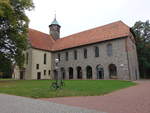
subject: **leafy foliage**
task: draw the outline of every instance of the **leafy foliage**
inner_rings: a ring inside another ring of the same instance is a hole
[[[150,25],[149,21],[144,22],[140,21],[136,22],[134,26],[133,25],[132,29],[134,33],[136,38],[135,38],[136,40],[137,50],[139,62],[140,75],[145,78],[150,77]]]
[[[1,0],[0,3],[0,55],[5,57],[5,58],[9,60],[14,61],[20,66],[23,64],[21,59],[23,58],[23,52],[26,48],[27,44],[27,38],[28,26],[29,20],[25,13],[25,10],[30,10],[34,7],[33,6],[32,0]],[[0,58],[1,63],[3,63],[1,59]]]
[[[25,13],[26,10],[30,10],[34,7],[33,4],[32,0],[0,0],[0,62],[2,66],[6,64],[10,64],[11,63],[7,63],[4,61],[14,62],[20,67],[22,66],[24,62],[24,58],[23,51],[26,49],[27,45],[27,38],[28,26],[29,20]],[[7,67],[6,65],[5,69]],[[7,65],[9,66],[11,65]]]
[[[0,69],[1,75],[0,73],[0,78],[10,78],[11,77],[12,69],[12,65],[11,61],[7,59],[3,56],[1,54],[0,59],[1,59],[3,63],[4,64],[0,65]]]

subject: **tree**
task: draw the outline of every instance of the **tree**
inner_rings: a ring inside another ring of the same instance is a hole
[[[20,67],[22,66],[24,62],[24,58],[23,51],[26,50],[27,44],[27,36],[29,20],[25,13],[26,10],[31,10],[34,8],[32,0],[0,0],[0,63],[1,63],[0,65],[2,65],[5,63],[4,59],[9,61],[14,62]]]
[[[12,70],[13,72],[12,67],[13,67],[11,61],[10,60],[5,58],[5,57],[1,55],[0,58],[2,61],[3,62],[1,66],[0,64],[0,78],[10,78],[11,76]]]
[[[136,22],[135,24],[132,28],[133,31],[135,35],[136,44],[137,48],[137,51],[139,63],[139,68],[141,77],[145,78],[150,77],[150,25],[149,21],[144,22],[140,21]]]

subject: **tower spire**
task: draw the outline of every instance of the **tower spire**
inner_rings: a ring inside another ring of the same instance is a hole
[[[56,11],[55,9],[54,18],[54,19],[51,24],[59,25],[59,24],[56,18]]]
[[[53,38],[55,40],[59,39],[60,35],[60,30],[61,26],[59,24],[56,19],[56,12],[55,10],[54,19],[50,25],[49,24],[50,34]]]
[[[54,12],[54,19],[56,19],[56,9]]]

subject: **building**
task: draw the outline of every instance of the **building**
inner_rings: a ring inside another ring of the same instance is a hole
[[[65,79],[112,79],[131,80],[135,80],[139,79],[139,73],[137,57],[135,42],[134,36],[130,28],[125,24],[121,21],[119,21],[109,24],[85,31],[68,36],[63,38],[59,38],[60,30],[61,26],[60,26],[55,18],[53,22],[49,26],[50,34],[46,34],[29,28],[29,45],[27,51],[25,52],[26,60],[24,67],[22,70],[16,68],[13,77],[17,79],[51,79],[55,77],[56,73],[61,75]],[[57,57],[59,60],[59,66],[58,70],[55,70],[55,65],[56,67],[55,60]]]

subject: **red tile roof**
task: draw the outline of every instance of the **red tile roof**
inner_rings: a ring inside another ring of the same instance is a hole
[[[121,37],[128,36],[130,32],[129,27],[121,21],[117,21],[119,22],[116,22],[99,27],[92,29],[88,30],[78,33],[62,38],[58,39],[59,40],[54,41],[50,35],[46,34],[43,33],[35,30],[30,29],[29,32],[29,38],[32,46],[35,48],[46,50],[55,51],[66,49],[70,48],[84,45],[89,44],[100,42],[108,40],[116,39]]]
[[[51,51],[52,50],[52,46],[55,41],[53,39],[50,35],[46,34],[36,30],[30,29],[29,30],[28,36],[29,38],[29,43],[30,43],[32,47],[39,49]]]

